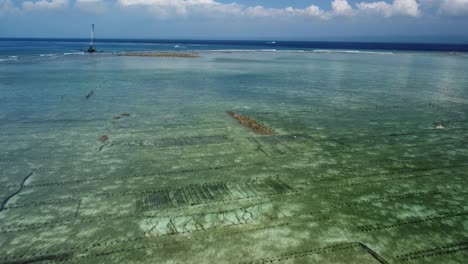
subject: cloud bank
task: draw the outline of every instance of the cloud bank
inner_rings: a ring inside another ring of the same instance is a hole
[[[17,12],[27,12],[49,10],[59,10],[67,8],[72,8],[87,12],[104,12],[112,9],[127,10],[139,10],[152,13],[155,17],[164,19],[173,17],[190,16],[223,17],[227,15],[251,18],[268,18],[281,19],[295,17],[310,17],[328,20],[337,17],[350,17],[379,16],[387,18],[396,16],[419,17],[424,15],[421,10],[422,6],[438,10],[436,14],[447,16],[459,16],[468,15],[468,0],[397,0],[375,1],[363,1],[352,5],[346,0],[331,0],[330,4],[328,9],[322,9],[315,5],[311,5],[305,8],[286,7],[282,8],[272,8],[264,6],[249,6],[236,3],[222,3],[215,0],[99,0],[28,0],[16,5],[10,0],[0,0],[0,15]]]

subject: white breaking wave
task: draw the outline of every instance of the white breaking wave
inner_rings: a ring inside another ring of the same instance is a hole
[[[8,58],[0,58],[0,62],[9,61],[16,61],[18,60],[18,56],[8,56]]]
[[[83,55],[86,53],[82,52],[73,52],[69,53],[63,53],[63,55]]]
[[[391,52],[387,52],[369,51],[349,50],[323,50],[317,49],[319,50],[314,50],[311,52],[318,53],[339,53],[358,54],[372,54],[387,55],[391,55],[395,53]]]

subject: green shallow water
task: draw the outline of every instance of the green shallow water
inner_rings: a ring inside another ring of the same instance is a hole
[[[0,263],[330,263],[463,263],[468,260],[467,149],[468,113],[468,59],[448,54],[367,54],[260,52],[200,52],[201,57],[193,59],[107,56],[74,56],[0,65],[0,201],[4,203],[0,215]],[[273,129],[273,135],[257,135],[231,118],[225,111],[233,111],[248,116]],[[104,144],[99,140],[104,134],[110,139]]]

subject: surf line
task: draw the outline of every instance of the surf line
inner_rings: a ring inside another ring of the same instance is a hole
[[[20,188],[15,192],[4,199],[0,206],[0,212],[4,210],[6,205],[10,199],[21,192],[25,185],[25,183],[28,179],[30,177],[34,174],[35,170],[32,170],[22,181],[20,185]]]

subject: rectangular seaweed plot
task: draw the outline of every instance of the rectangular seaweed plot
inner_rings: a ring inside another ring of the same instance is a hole
[[[224,135],[214,135],[210,136],[202,136],[186,137],[170,138],[166,138],[158,140],[150,140],[134,141],[130,141],[118,143],[115,145],[137,146],[146,147],[165,148],[178,147],[198,145],[202,145],[219,144],[231,142],[231,140],[228,136]]]
[[[202,204],[206,204],[221,201],[240,199],[273,194],[282,194],[293,190],[289,185],[277,179],[268,178],[266,179],[249,181],[238,183],[217,183],[198,185],[191,185],[186,187],[174,189],[163,190],[155,192],[138,194],[136,198],[136,207],[137,211],[142,212],[153,210],[157,210],[175,207],[192,206]]]
[[[145,193],[137,195],[136,204],[137,211],[143,212],[144,211],[155,210],[181,206],[189,206],[225,200],[226,197],[230,197],[230,192],[225,183],[213,183],[215,184],[197,185],[193,185],[182,188],[161,191],[149,193]]]
[[[168,191],[165,190],[152,193],[146,194],[142,194],[137,197],[136,204],[137,211],[144,211],[152,209],[161,209],[171,207],[173,206],[172,199],[170,198],[170,194]]]

